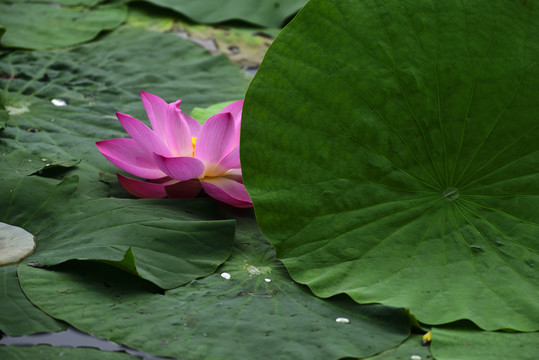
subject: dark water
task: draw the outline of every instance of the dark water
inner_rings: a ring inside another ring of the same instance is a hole
[[[0,345],[21,346],[48,345],[62,347],[87,347],[96,348],[105,351],[113,351],[124,352],[146,360],[171,359],[175,359],[168,357],[160,357],[149,354],[117,344],[107,340],[95,337],[79,331],[73,328],[69,328],[65,331],[56,333],[44,333],[15,337],[4,335],[0,338]]]

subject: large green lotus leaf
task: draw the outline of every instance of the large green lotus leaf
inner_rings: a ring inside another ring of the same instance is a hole
[[[38,266],[52,265],[74,259],[106,261],[165,288],[171,288],[211,273],[229,257],[234,237],[234,221],[211,221],[217,217],[215,203],[208,199],[176,200],[146,200],[105,198],[89,200],[71,199],[78,183],[78,177],[71,177],[58,184],[58,180],[37,176],[28,176],[35,168],[33,164],[43,167],[43,162],[30,156],[25,160],[21,151],[14,151],[1,157],[0,180],[0,219],[4,222],[26,229],[37,237],[38,247],[33,255],[24,260]]]
[[[78,180],[76,176],[64,180],[60,182],[58,180],[39,176],[30,176],[35,172],[46,167],[46,164],[37,157],[21,151],[15,151],[0,155],[0,220],[5,223],[20,227],[36,236],[40,231],[48,226],[50,222],[57,219],[59,215],[65,212],[69,200],[77,188]]]
[[[246,96],[242,124],[242,165],[245,184],[252,198],[260,225],[295,280],[307,285],[322,298],[345,292],[360,303],[376,303],[407,307],[422,322],[435,325],[468,318],[486,330],[509,328],[529,331],[539,329],[539,241],[539,197],[537,95],[539,91],[539,22],[539,5],[533,2],[483,1],[328,1],[312,0],[282,32],[271,47]]]
[[[71,177],[58,184],[58,180],[37,176],[27,176],[45,164],[29,155],[26,159],[20,150],[1,156],[0,179],[0,220],[23,228],[37,236],[38,246],[34,255],[24,260],[41,266],[55,264],[73,259],[96,260],[106,262],[151,281],[164,288],[171,288],[211,273],[229,257],[234,235],[234,221],[209,221],[217,216],[214,201],[207,199],[197,199],[182,201],[157,200],[113,199],[106,198],[91,200],[71,199],[78,183],[77,177]],[[0,319],[0,330],[12,334],[22,334],[47,330],[39,327],[42,322],[52,322],[34,314],[35,310],[22,294],[15,277],[7,273],[4,281],[10,281],[9,287],[5,287],[5,293],[0,299],[0,308],[15,308],[24,310],[7,312]],[[33,322],[23,323],[24,317],[29,314],[37,319]]]
[[[101,360],[135,360],[140,359],[135,356],[119,352],[101,351],[97,349],[85,348],[50,347],[50,346],[42,345],[29,347],[23,346],[0,346],[0,355],[3,359],[16,360],[38,359],[43,360],[55,360],[61,358],[74,359]]]
[[[20,265],[18,273],[23,289],[33,303],[52,316],[66,321],[81,330],[152,354],[190,359],[301,359],[335,359],[343,357],[369,356],[397,345],[408,336],[410,324],[405,310],[377,305],[360,305],[345,296],[328,300],[319,299],[302,286],[293,282],[281,264],[276,261],[273,250],[260,234],[253,216],[238,219],[236,244],[232,257],[214,274],[161,294],[155,286],[105,265],[75,262],[54,267],[53,271]],[[347,318],[349,323],[339,322],[338,318]]]
[[[38,250],[24,261],[37,266],[53,265],[74,259],[83,260],[95,260],[107,262],[150,281],[163,288],[173,288],[197,278],[210,274],[229,257],[234,237],[235,225],[233,221],[215,221],[210,218],[215,209],[215,202],[209,199],[179,200],[144,200],[103,198],[89,201],[65,211],[61,214],[38,233]]]
[[[256,25],[266,27],[280,27],[287,18],[295,14],[308,1],[304,0],[261,0],[257,1],[247,0],[229,0],[216,2],[212,0],[199,0],[195,1],[185,0],[144,0],[150,3],[160,6],[172,9],[183,14],[196,22],[205,23],[216,23],[233,20],[241,20]]]
[[[422,345],[422,335],[412,335],[401,344],[397,347],[385,351],[381,353],[371,357],[364,359],[367,360],[412,360],[416,359],[420,360],[424,360],[433,359],[428,346]]]
[[[15,151],[7,154],[0,154],[0,221],[16,225],[35,235],[43,226],[58,214],[64,211],[65,204],[76,188],[76,179],[69,179],[60,183],[56,180],[31,175],[47,166],[39,157],[20,151]],[[51,332],[63,330],[65,326],[42,312],[29,302],[20,288],[16,273],[16,264],[0,268],[0,324],[0,330],[8,335],[17,336],[39,332]]]
[[[17,265],[11,265],[0,267],[0,309],[2,309],[0,313],[0,331],[11,336],[19,336],[33,333],[44,332],[55,332],[65,329],[65,325],[55,320],[34,306],[25,296],[20,287],[17,275]],[[0,346],[0,354],[1,354],[3,346]]]
[[[241,71],[227,60],[225,56],[211,56],[202,49],[188,41],[173,35],[154,33],[138,29],[121,28],[104,37],[100,41],[65,50],[4,53],[0,63],[0,85],[4,88],[0,100],[8,112],[7,128],[0,134],[0,151],[6,152],[16,148],[59,162],[81,159],[81,163],[65,175],[75,174],[80,176],[81,191],[94,197],[107,196],[110,190],[106,184],[98,181],[100,171],[114,173],[118,170],[97,151],[94,141],[128,136],[114,116],[117,111],[130,114],[142,120],[147,119],[140,97],[140,90],[151,92],[171,102],[182,98],[182,109],[187,113],[195,107],[205,107],[218,102],[241,99],[248,83]]]
[[[0,155],[0,221],[15,225],[26,230],[35,235],[49,222],[65,210],[66,203],[77,187],[77,178],[71,178],[61,182],[57,180],[31,175],[45,168],[47,164],[39,157],[20,151],[15,151],[10,153]],[[0,324],[0,331],[13,336],[17,336],[39,332],[50,332],[62,330],[65,326],[45,314],[28,301],[20,288],[16,273],[16,264],[0,268]]]
[[[516,333],[490,332],[466,329],[460,329],[454,328],[450,329],[434,328],[432,333],[433,335],[431,346],[432,353],[436,360],[472,360],[495,359],[506,359],[535,360],[539,351],[539,333]]]
[[[20,150],[15,150],[8,153],[0,153],[0,179],[5,187],[14,186],[27,176],[42,174],[48,170],[55,169],[67,169],[77,165],[80,161],[74,160],[59,162],[50,158],[36,155]]]
[[[0,42],[2,46],[32,49],[46,49],[70,46],[88,41],[95,37],[102,31],[116,28],[126,20],[127,14],[127,7],[123,4],[116,4],[100,5],[91,9],[85,8],[75,8],[58,6],[58,4],[47,4],[28,2],[7,3],[3,1],[0,5],[0,22],[6,31]]]

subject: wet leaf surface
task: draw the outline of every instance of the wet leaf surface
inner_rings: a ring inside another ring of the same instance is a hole
[[[316,295],[326,297],[344,292],[360,303],[378,303],[409,308],[419,321],[429,324],[441,324],[468,318],[484,329],[538,330],[539,326],[539,277],[536,269],[539,262],[539,188],[536,95],[539,91],[539,27],[531,20],[539,16],[537,3],[494,1],[455,2],[442,0],[432,2],[370,1],[310,1],[274,42],[246,94],[242,126],[242,166],[245,184],[252,198],[260,226],[295,280],[308,285]]]
[[[5,34],[0,39],[0,44],[5,47],[10,47],[32,49],[47,49],[70,46],[88,41],[96,37],[101,31],[114,29],[123,23],[127,16],[127,7],[123,4],[114,4],[100,5],[92,9],[82,8],[62,7],[57,4],[26,2],[19,1],[14,3],[8,2],[0,2],[0,22],[6,30]]]
[[[236,245],[231,258],[214,274],[161,294],[156,286],[104,265],[81,263],[71,263],[48,270],[23,266],[19,267],[19,275],[25,292],[33,302],[46,312],[66,321],[82,330],[153,354],[191,358],[248,358],[253,359],[309,357],[315,359],[368,356],[397,345],[408,336],[409,323],[404,310],[376,305],[360,306],[346,297],[325,300],[316,298],[304,287],[293,282],[280,263],[276,261],[272,249],[260,234],[253,217],[243,215],[238,218]],[[348,322],[337,322],[337,318],[347,318]]]
[[[194,21],[201,23],[219,23],[234,20],[238,20],[264,27],[281,27],[286,19],[294,15],[307,2],[304,0],[263,0],[255,2],[248,0],[231,0],[221,1],[217,3],[211,0],[199,0],[195,2],[187,0],[145,0],[148,2],[163,7],[169,8],[183,14]]]
[[[493,359],[512,359],[531,360],[536,359],[539,348],[539,333],[524,333],[490,332],[480,331],[476,329],[442,328],[433,328],[432,352],[437,360],[468,360]]]
[[[108,360],[134,360],[139,359],[138,357],[122,353],[114,352],[101,351],[97,349],[75,348],[58,347],[43,346],[24,347],[18,346],[0,346],[0,354],[4,359],[17,360],[25,360],[35,358],[46,360],[52,360],[64,357],[69,359]]]

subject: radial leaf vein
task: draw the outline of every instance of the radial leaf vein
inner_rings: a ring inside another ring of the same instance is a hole
[[[429,172],[427,172],[423,165],[421,161],[417,161],[417,158],[406,141],[406,138],[402,137],[397,131],[398,130],[392,128],[399,136],[407,148],[421,168],[434,181],[441,187],[443,183],[439,172],[435,164],[429,147],[426,138],[425,132],[423,128],[417,119],[415,114],[405,93],[404,89],[402,85],[401,80],[397,74],[396,67],[396,62],[393,43],[392,43],[390,35],[388,34],[386,26],[382,26],[382,28],[389,44],[392,52],[393,62],[393,67],[391,71],[399,87],[400,92],[408,110],[409,111],[416,126],[420,132],[423,143],[426,150],[433,169],[437,179],[431,176]],[[382,18],[378,11],[378,16],[382,24]],[[445,147],[445,139],[444,141],[444,149]],[[386,123],[390,123],[387,120]],[[443,137],[443,130],[442,135]]]
[[[437,110],[438,116],[438,122],[442,139],[442,152],[444,171],[444,177],[443,181],[442,181],[442,177],[439,172],[433,161],[432,156],[428,147],[429,158],[431,159],[432,165],[438,177],[439,181],[444,182],[443,187],[448,185],[447,153],[447,147],[446,143],[444,127],[442,123],[441,101],[439,80],[438,71],[439,42],[439,27],[438,12],[435,8],[434,14],[436,33],[436,46],[434,66],[434,75],[436,82],[436,86],[437,102],[438,106]]]
[[[469,41],[468,18],[465,6],[461,1],[462,5],[464,9],[465,21],[465,33],[466,47],[468,56],[467,57],[471,68],[472,68],[474,76],[472,82],[472,87],[469,98],[465,115],[463,120],[463,124],[458,146],[457,154],[453,165],[453,169],[451,169],[450,182],[451,184],[454,183],[454,178],[456,174],[457,165],[461,156],[467,129],[467,123],[469,114],[475,94],[477,83],[478,76],[482,68],[486,58],[491,46],[494,32],[495,28],[495,24],[491,30],[488,44],[486,50],[482,57],[481,62],[477,70],[475,69],[471,60]]]
[[[470,158],[466,166],[459,177],[456,181],[456,187],[459,187],[461,183],[467,184],[465,183],[468,181],[486,166],[499,156],[503,152],[499,152],[483,165],[479,167],[469,175],[463,180],[463,178],[469,168],[477,156],[477,155],[482,149],[487,141],[490,137],[494,129],[505,111],[509,106],[513,100],[530,68],[535,65],[535,62],[525,69],[510,97],[507,102],[493,121],[486,133],[480,144],[476,148],[474,152]],[[530,129],[526,129],[526,131],[522,135],[509,144],[512,144],[518,139],[525,135]],[[508,146],[504,147],[507,148]]]

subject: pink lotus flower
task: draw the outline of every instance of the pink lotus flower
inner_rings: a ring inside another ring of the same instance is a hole
[[[182,113],[179,107],[181,100],[168,104],[157,96],[141,91],[142,100],[150,121],[152,129],[133,117],[120,113],[116,114],[118,119],[131,138],[118,138],[96,142],[99,151],[114,165],[131,174],[150,181],[135,180],[117,173],[119,183],[130,193],[141,198],[186,197],[195,197],[203,188],[208,195],[218,200],[237,207],[252,207],[252,202],[243,184],[239,153],[240,126],[243,101],[237,101],[227,106],[217,114],[211,117],[202,125],[192,118]]]

